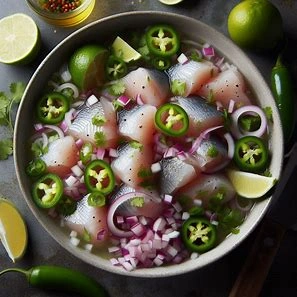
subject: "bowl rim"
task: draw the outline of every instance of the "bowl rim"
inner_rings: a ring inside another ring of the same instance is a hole
[[[128,276],[149,278],[166,277],[183,274],[202,268],[215,262],[231,252],[247,238],[257,226],[264,216],[271,203],[272,198],[271,197],[259,202],[257,216],[250,214],[241,227],[246,230],[236,235],[231,235],[227,237],[236,236],[236,240],[227,246],[225,240],[212,250],[193,260],[189,260],[179,264],[158,267],[137,269],[129,273]],[[269,93],[272,100],[271,92],[259,70],[245,53],[223,34],[212,27],[194,18],[170,12],[152,11],[134,11],[120,13],[105,17],[90,23],[75,31],[68,36],[53,48],[44,59],[33,74],[25,90],[23,98],[26,98],[32,84],[40,72],[63,45],[71,40],[75,36],[87,31],[94,26],[100,26],[101,23],[111,22],[117,19],[124,19],[128,17],[139,16],[148,17],[153,14],[156,17],[174,18],[176,21],[181,20],[188,23],[194,23],[202,29],[217,35],[228,47],[234,49],[240,58],[247,62],[250,69],[258,79],[257,85],[261,85],[264,91]],[[110,264],[109,260],[105,260],[91,253],[85,253],[80,249],[65,243],[65,236],[60,235],[61,231],[50,222],[48,216],[43,214],[26,194],[26,185],[22,173],[23,168],[20,167],[23,151],[19,148],[17,139],[22,129],[21,124],[22,108],[26,100],[22,100],[19,107],[16,118],[14,136],[15,149],[14,160],[17,178],[22,194],[28,206],[38,221],[54,240],[69,252],[79,259],[100,269],[113,273],[127,276],[127,272],[125,269],[116,267]],[[274,114],[274,126],[279,134],[278,139],[279,147],[278,147],[281,157],[277,159],[276,178],[280,178],[279,177],[283,163],[283,138],[280,120],[278,113]],[[277,110],[275,104],[271,101],[275,112]],[[213,43],[214,48],[218,47]]]

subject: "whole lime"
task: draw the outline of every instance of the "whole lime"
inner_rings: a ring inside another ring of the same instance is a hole
[[[244,0],[235,6],[231,11],[228,17],[228,29],[230,37],[235,43],[241,47],[256,50],[269,50],[274,49],[283,38],[283,27],[282,18],[280,12],[272,3],[267,0]]]
[[[105,66],[108,53],[107,49],[99,45],[95,44],[88,44],[79,48],[74,52],[70,58],[68,65],[69,71],[71,75],[73,83],[77,85],[81,90],[89,90],[100,86],[104,83],[105,79]]]

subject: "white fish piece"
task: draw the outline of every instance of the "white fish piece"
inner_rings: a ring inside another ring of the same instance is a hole
[[[111,102],[104,97],[100,97],[100,100],[96,103],[90,106],[84,105],[80,110],[70,126],[67,132],[67,134],[71,135],[76,138],[81,139],[86,142],[91,142],[91,143],[100,147],[105,148],[115,147],[118,140],[117,125],[116,112]],[[92,121],[94,117],[100,118],[101,122],[98,124],[93,124]],[[101,139],[100,144],[96,141],[96,137],[99,133]]]
[[[221,72],[214,78],[209,81],[202,87],[198,93],[201,96],[211,101],[217,101],[221,103],[223,107],[228,109],[229,104],[232,99],[235,103],[235,108],[242,106],[251,104],[251,100],[247,93],[247,88],[246,83],[242,74],[241,74],[235,66]]]
[[[148,69],[140,67],[133,71],[132,71],[122,78],[122,80],[125,86],[125,95],[136,100],[139,94],[143,103],[148,104],[155,106],[159,106],[166,102],[170,95],[170,87],[168,77],[165,73],[154,69]]]
[[[228,154],[228,148],[227,143],[225,143],[217,136],[212,135],[207,138],[202,140],[198,148],[186,161],[193,165],[194,167],[198,167],[199,171],[207,173],[213,173],[218,171],[222,169],[228,165],[230,161]]]
[[[155,115],[156,111],[156,107],[151,105],[146,104],[144,105],[137,105],[130,109],[124,109],[119,112],[118,116],[119,134],[129,139],[130,140],[134,140],[143,143],[143,144],[152,143],[154,134],[155,134],[156,130],[154,122]]]
[[[130,142],[121,146],[118,150],[118,157],[114,159],[111,163],[111,167],[116,177],[126,184],[132,187],[132,188],[136,188],[142,185],[146,181],[152,177],[152,174],[150,169],[153,162],[153,154],[152,147],[147,145],[142,144],[138,142]]]
[[[202,206],[207,208],[212,201],[212,199],[216,199],[215,203],[226,203],[235,197],[236,193],[231,183],[225,175],[216,173],[210,175],[202,173],[193,181],[186,186],[179,190],[176,196],[182,199],[182,205],[187,209],[191,208],[194,204],[196,199],[202,201]]]
[[[184,96],[188,96],[192,94],[197,94],[200,89],[205,83],[218,74],[218,69],[212,62],[208,61],[199,62],[191,60],[186,63],[181,64],[180,63],[173,66],[168,69],[168,73],[171,85],[174,80],[178,80],[186,83],[186,90]]]
[[[175,192],[180,188],[184,186],[190,182],[197,177],[197,173],[192,165],[189,164],[175,157],[171,158],[163,158],[160,162],[162,169],[160,173],[159,180],[158,179],[160,191],[163,194],[171,194]]]
[[[56,174],[62,177],[66,176],[67,174],[71,173],[71,168],[78,162],[79,158],[78,154],[79,152],[75,140],[72,136],[65,136],[65,137],[57,139],[50,143],[48,148],[48,152],[42,156],[41,155],[41,159],[46,163],[48,172]]]
[[[218,110],[215,106],[211,105],[204,99],[198,96],[191,96],[187,97],[177,96],[172,98],[173,102],[175,102],[179,105],[185,110],[189,117],[190,123],[189,129],[187,133],[188,136],[196,137],[200,135],[204,131],[209,128],[219,126],[224,123],[224,117],[222,112]]]
[[[72,214],[64,218],[66,224],[70,229],[75,231],[82,237],[86,237],[86,234],[90,239],[90,243],[94,244],[95,246],[99,246],[107,242],[109,236],[109,232],[107,226],[107,206],[97,207],[89,206],[88,201],[89,194],[85,196],[78,202],[76,211]],[[102,238],[98,241],[98,232]]]

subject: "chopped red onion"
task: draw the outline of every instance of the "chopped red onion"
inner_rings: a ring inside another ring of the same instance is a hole
[[[43,130],[44,128],[43,124],[39,123],[35,123],[37,124],[34,124],[34,128],[36,132],[37,130],[39,132]]]
[[[111,258],[110,261],[113,266],[115,266],[119,264],[119,261],[115,258]]]
[[[74,165],[71,169],[71,170],[76,177],[81,177],[84,173],[81,168],[77,165]]]
[[[146,229],[142,224],[138,223],[137,223],[131,227],[131,230],[135,235],[140,236],[144,234],[146,230]]]
[[[100,230],[97,234],[97,235],[96,239],[100,241],[102,241],[105,237],[105,236],[107,233],[105,229]]]
[[[183,53],[179,55],[177,59],[177,60],[180,64],[184,64],[188,62],[189,60],[187,56]]]
[[[175,157],[178,152],[178,150],[174,147],[169,147],[171,148],[167,148],[163,156],[163,158],[166,158]]]
[[[97,97],[93,94],[91,96],[90,95],[86,101],[86,105],[89,107],[90,107],[99,101]]]
[[[71,244],[75,246],[78,246],[80,242],[80,241],[81,240],[76,237],[71,237],[70,240]]]
[[[232,98],[229,102],[228,109],[228,113],[232,113],[234,109],[235,105],[235,102]]]
[[[71,175],[64,180],[67,186],[69,187],[73,187],[76,182],[77,182],[77,178],[72,175]]]
[[[199,254],[195,252],[192,252],[190,256],[190,260],[191,258],[193,260],[198,258],[199,256]]]
[[[155,162],[157,163],[153,163],[151,166],[151,169],[152,173],[156,173],[161,171],[162,167],[161,169],[161,166],[159,162]]]
[[[78,235],[77,231],[71,230],[73,231],[71,231],[69,236],[72,237],[77,237]]]
[[[202,52],[204,56],[209,57],[213,57],[215,54],[214,48],[208,45],[204,45],[206,46],[202,48]]]
[[[162,230],[163,230],[164,226],[165,228],[166,223],[165,219],[162,217],[158,217],[160,218],[156,219],[153,225],[153,230],[156,232]]]
[[[116,149],[112,148],[110,148],[109,151],[109,157],[116,158],[118,157],[118,151]]]
[[[231,116],[232,120],[231,131],[234,136],[238,139],[242,137],[250,135],[251,136],[262,137],[267,130],[268,125],[266,116],[263,110],[259,107],[255,105],[248,105],[239,108],[233,112]],[[242,131],[239,126],[238,122],[240,117],[244,114],[252,114],[250,113],[259,115],[261,122],[259,129],[255,131]]]
[[[98,159],[103,160],[106,152],[105,149],[99,148],[96,150],[96,155],[95,159]]]
[[[83,142],[84,143],[82,139],[77,139],[79,140],[75,140],[77,141],[75,142],[78,149],[79,149],[83,146]]]
[[[163,200],[165,201],[163,202],[170,203],[171,205],[173,197],[173,196],[168,194],[165,194]]]
[[[183,212],[182,215],[182,220],[187,220],[190,216],[191,215],[187,212]]]
[[[119,103],[120,103],[121,106],[125,106],[132,100],[128,97],[123,95],[119,97],[118,97],[116,101]]]
[[[138,217],[136,216],[130,216],[126,218],[126,223],[130,225],[133,225],[139,222]]]

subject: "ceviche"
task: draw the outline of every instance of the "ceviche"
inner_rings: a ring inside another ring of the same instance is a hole
[[[180,263],[187,259],[193,259],[215,247],[228,235],[240,232],[240,226],[253,205],[256,194],[245,194],[231,177],[239,173],[244,175],[264,178],[269,176],[270,151],[269,146],[269,109],[263,109],[258,105],[243,76],[235,66],[230,64],[209,44],[200,44],[186,39],[172,26],[165,24],[157,24],[136,32],[129,32],[100,44],[92,43],[80,46],[49,79],[40,98],[36,98],[34,129],[30,142],[30,162],[25,170],[32,180],[32,198],[36,204],[68,231],[71,243],[92,252],[108,254],[112,265],[122,267],[129,271],[140,268]]]

